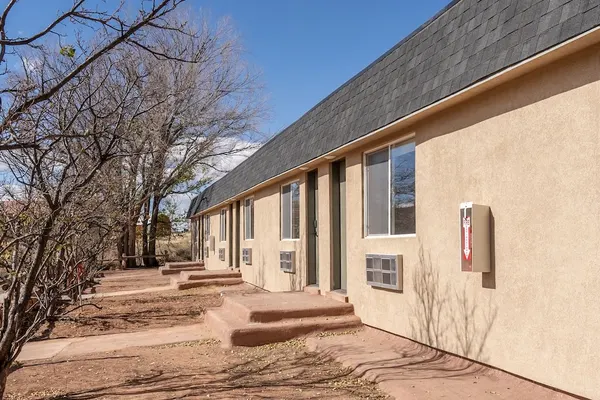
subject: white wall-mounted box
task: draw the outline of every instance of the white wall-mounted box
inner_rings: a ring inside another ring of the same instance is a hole
[[[252,263],[252,248],[243,248],[242,251],[242,262],[247,265],[251,265]]]
[[[470,202],[460,203],[460,249],[461,271],[466,272],[490,272],[490,210],[488,206],[481,205]]]
[[[295,273],[295,251],[280,251],[280,270],[287,273]]]

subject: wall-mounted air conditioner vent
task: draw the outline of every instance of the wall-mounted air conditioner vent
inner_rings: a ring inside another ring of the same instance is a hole
[[[214,252],[215,250],[215,236],[212,236],[212,234],[209,238],[209,242],[210,250]]]
[[[225,248],[219,248],[219,260],[224,261],[225,261]]]
[[[242,262],[248,265],[252,264],[252,248],[243,248],[242,251]]]
[[[210,250],[209,246],[205,246],[207,247],[204,247],[204,256],[205,258],[209,258],[209,250]]]
[[[372,286],[396,290],[401,290],[403,281],[402,278],[403,267],[402,262],[402,255],[366,254],[366,275],[367,283]]]
[[[295,252],[293,251],[280,251],[280,270],[287,273],[295,273]]]

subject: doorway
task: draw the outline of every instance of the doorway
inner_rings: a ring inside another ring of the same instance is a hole
[[[200,232],[199,231],[198,238],[199,241],[198,245],[198,249],[201,261],[205,261],[204,246],[205,248],[205,218],[207,218],[203,215],[199,217],[199,224],[198,224]]]
[[[318,174],[317,170],[315,170],[308,172],[307,177],[307,253],[308,268],[307,279],[307,285],[313,285],[318,286],[318,230]]]
[[[229,216],[229,220],[227,237],[229,238],[228,244],[229,250],[229,257],[228,264],[231,269],[233,266],[233,261],[234,257],[233,250],[233,244],[234,240],[233,233],[233,203],[230,203],[228,212]]]
[[[332,163],[332,224],[332,290],[339,290],[345,292],[347,287],[346,246],[346,169],[345,160],[340,160]]]
[[[240,238],[240,234],[241,226],[242,222],[240,218],[240,214],[241,202],[238,200],[236,203],[235,222],[236,220],[235,229],[235,249],[234,268],[240,268],[240,245],[241,247]]]

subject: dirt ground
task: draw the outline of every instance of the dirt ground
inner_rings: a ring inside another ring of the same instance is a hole
[[[114,297],[101,297],[86,301],[84,306],[68,313],[66,318],[44,326],[34,340],[63,338],[139,331],[157,328],[196,324],[203,321],[204,314],[207,308],[219,306],[222,302],[221,291],[254,292],[255,288],[249,285],[237,285],[230,287],[209,287],[192,289],[183,291],[173,290]],[[170,277],[161,276],[156,269],[139,269],[141,270],[108,271],[98,287],[97,293],[103,293],[147,288],[168,285]]]
[[[37,338],[50,339],[131,332],[155,328],[195,324],[202,321],[206,308],[219,306],[222,301],[218,288],[198,288],[185,291],[166,291],[125,296],[110,297],[93,299],[90,303],[102,308],[89,305],[68,314],[68,319],[61,320],[53,324],[47,324],[38,334]]]
[[[189,342],[172,345],[129,349],[117,352],[92,354],[76,358],[26,362],[9,376],[7,396],[8,400],[61,399],[168,399],[191,398],[233,399],[388,399],[375,384],[353,377],[350,370],[315,353],[309,353],[303,341],[299,340],[253,348],[238,347],[231,350],[222,349],[218,342],[211,339],[199,342]]]
[[[57,356],[51,359],[31,361],[18,364],[8,379],[6,398],[11,400],[52,399],[154,399],[196,398],[235,399],[304,399],[308,398],[331,399],[387,399],[375,384],[350,376],[350,370],[307,349],[304,340],[299,340],[253,348],[222,349],[219,342],[213,339],[152,347],[134,347],[123,350],[68,358]],[[102,309],[90,306],[79,309],[70,315],[71,319],[57,323],[38,336],[38,340],[136,331],[178,325],[189,325],[201,322],[206,308],[221,305],[221,291],[251,292],[257,290],[247,284],[224,288],[201,288],[184,291],[177,290],[95,299],[94,303]],[[109,272],[103,282],[103,292],[137,289],[159,285],[163,279],[156,270]]]

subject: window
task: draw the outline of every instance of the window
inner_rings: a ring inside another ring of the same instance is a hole
[[[254,238],[254,211],[253,198],[246,198],[244,204],[244,236],[246,240],[250,240]]]
[[[226,209],[222,209],[220,215],[220,240],[221,242],[226,241],[226,213],[227,213]]]
[[[208,214],[204,216],[204,224],[205,240],[208,241],[211,233],[210,228],[210,217]]]
[[[294,182],[290,184],[282,186],[281,195],[281,235],[282,239],[298,239],[300,230],[299,226],[300,218],[300,197],[299,182]]]
[[[392,145],[365,155],[365,208],[366,236],[381,235],[391,235],[414,234],[415,230],[415,146],[413,142]]]

